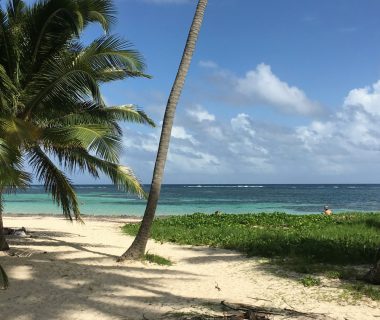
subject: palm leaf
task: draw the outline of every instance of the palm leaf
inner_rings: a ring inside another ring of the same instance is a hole
[[[13,110],[12,109],[15,103],[17,93],[17,89],[14,85],[12,80],[8,75],[4,67],[0,64],[0,108],[2,115],[9,114],[11,114]]]
[[[98,73],[98,79],[101,79],[101,76],[112,75],[112,71],[115,71],[115,79],[119,80],[124,71],[124,78],[127,74],[127,72],[142,72],[145,68],[145,64],[143,58],[140,53],[133,49],[130,43],[115,36],[104,36],[92,42],[89,46],[82,50],[78,58],[86,63],[90,64],[93,69]],[[106,81],[110,78],[105,78],[102,80]]]
[[[81,125],[76,125],[68,127],[46,129],[44,132],[45,144],[48,148],[49,145],[58,145],[63,146],[68,145],[71,147],[79,145],[88,150],[93,152],[97,155],[109,161],[115,162],[118,161],[121,146],[120,137],[115,133],[113,129],[106,125],[88,124],[83,124]],[[55,134],[55,140],[50,140]],[[61,141],[56,141],[57,137]]]
[[[79,148],[74,148],[70,150],[68,162],[66,162],[70,164],[70,169],[75,169],[72,164],[78,162],[78,159],[81,159],[82,165],[93,168],[101,172],[111,179],[112,182],[121,190],[133,193],[141,197],[146,197],[145,191],[143,190],[139,181],[130,168],[126,166],[121,165],[108,161],[100,159],[88,153],[85,149]],[[54,152],[56,155],[62,159],[66,156],[60,149],[55,149]]]
[[[13,191],[17,188],[24,188],[30,183],[31,179],[30,175],[26,172],[22,170],[22,160],[21,155],[19,150],[14,148],[14,146],[6,142],[4,139],[0,138],[0,190],[8,189],[6,191]]]
[[[106,107],[91,103],[82,103],[84,104],[79,104],[75,112],[67,114],[57,119],[53,119],[48,123],[53,124],[62,123],[66,125],[74,125],[82,123],[93,124],[114,124],[115,121],[124,121],[145,124],[155,127],[154,121],[142,110],[131,104],[125,105]]]
[[[156,126],[153,120],[149,117],[147,115],[143,110],[137,108],[133,105],[122,105],[120,106],[116,106],[105,108],[102,111],[107,114],[111,114],[111,116],[115,119],[130,122],[140,123],[143,124],[147,124],[153,127],[155,127]]]
[[[88,23],[96,22],[100,23],[104,30],[108,31],[109,27],[114,21],[114,10],[110,0],[97,1],[91,0],[57,0],[51,1],[37,1],[27,13],[25,17],[25,32],[30,40],[26,58],[29,59],[29,70],[26,70],[28,75],[39,70],[44,61],[58,53],[68,45],[74,36],[78,36]]]
[[[28,152],[30,159],[29,163],[33,169],[38,180],[44,184],[46,190],[52,195],[53,199],[62,209],[64,215],[72,221],[73,216],[77,219],[81,220],[78,202],[74,189],[70,181],[61,170],[59,170],[44,152],[37,146],[29,149]]]

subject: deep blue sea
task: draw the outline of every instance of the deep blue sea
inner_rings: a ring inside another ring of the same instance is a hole
[[[183,185],[163,185],[157,212],[158,215],[187,214],[198,212],[212,213],[218,210],[228,213],[269,212],[275,211],[302,214],[322,212],[324,205],[329,205],[334,212],[349,211],[380,211],[380,185],[367,185],[361,184],[343,185],[339,184],[333,185],[314,184],[310,185],[283,185],[196,185],[187,184]],[[146,201],[120,191],[111,185],[77,185],[76,189],[81,205],[81,212],[90,215],[143,215]],[[47,213],[60,214],[60,210],[45,192],[43,186],[32,186],[28,189],[5,197],[5,213]],[[143,187],[148,191],[149,185]]]

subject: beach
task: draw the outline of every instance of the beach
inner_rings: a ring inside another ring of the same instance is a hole
[[[316,314],[316,319],[378,319],[380,315],[380,303],[366,298],[353,300],[346,297],[345,292],[332,284],[337,279],[322,279],[322,285],[317,287],[305,287],[291,275],[284,276],[277,267],[266,264],[263,258],[248,258],[244,255],[233,251],[203,247],[181,246],[171,244],[148,241],[148,253],[158,254],[174,262],[174,266],[161,266],[145,262],[133,262],[117,263],[116,259],[131,243],[133,238],[122,233],[120,228],[127,222],[136,222],[139,218],[105,217],[85,218],[85,224],[71,223],[60,217],[31,215],[17,216],[6,215],[4,221],[7,227],[25,227],[31,237],[21,238],[10,238],[9,242],[12,249],[7,253],[1,253],[0,262],[9,274],[10,289],[0,291],[1,320],[63,319],[155,319],[178,318],[186,313],[221,314],[220,302],[224,300],[230,303],[241,303],[249,305],[289,309]],[[271,319],[285,319],[285,316],[271,315]]]

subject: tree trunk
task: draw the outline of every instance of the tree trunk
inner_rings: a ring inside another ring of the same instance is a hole
[[[370,283],[379,285],[380,283],[380,247],[378,250],[375,264],[368,273],[364,276],[364,280]]]
[[[117,261],[137,259],[143,257],[150,232],[151,227],[154,217],[160,193],[162,180],[168,151],[171,134],[176,108],[185,80],[191,61],[207,4],[208,0],[199,0],[191,27],[189,33],[186,44],[179,67],[166,107],[161,134],[150,191],[143,219],[137,235],[131,246]]]
[[[9,249],[9,247],[5,237],[4,231],[3,220],[2,213],[3,215],[3,199],[1,191],[0,193],[0,251],[10,250]]]

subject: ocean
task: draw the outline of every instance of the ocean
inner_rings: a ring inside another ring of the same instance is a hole
[[[177,185],[163,185],[157,211],[157,215],[190,214],[196,212],[212,213],[218,211],[229,213],[275,212],[285,212],[295,214],[303,214],[322,213],[324,205],[329,205],[333,212],[352,211],[380,211],[380,185],[376,184],[341,184],[331,185],[323,184],[303,185],[299,184],[263,185],[240,184],[236,185],[197,185],[187,184]],[[89,215],[116,215],[141,216],[144,212],[146,201],[120,191],[112,185],[75,185],[81,205],[81,213]],[[60,210],[52,201],[50,196],[45,193],[43,186],[32,186],[26,190],[5,196],[5,213],[48,214],[61,214]],[[148,191],[150,185],[145,185],[144,189]]]

